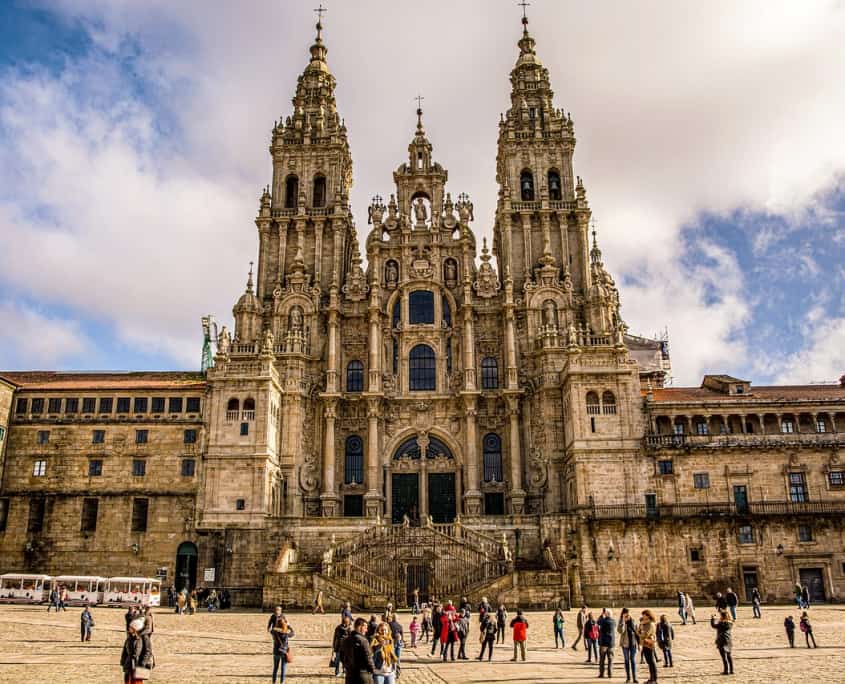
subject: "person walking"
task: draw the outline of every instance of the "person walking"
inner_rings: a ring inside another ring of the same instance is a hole
[[[711,616],[711,627],[716,630],[716,638],[715,643],[722,659],[723,665],[723,675],[734,674],[734,670],[732,656],[732,626],[733,624],[728,611],[723,609],[718,616],[715,615]]]
[[[686,601],[684,592],[679,590],[677,593],[678,609],[678,613],[682,621],[682,625],[686,625],[687,620],[686,611]]]
[[[588,611],[584,623],[583,634],[587,652],[587,658],[586,663],[592,663],[595,655],[595,661],[598,662],[598,653],[597,642],[599,633],[599,629],[596,621],[593,617],[593,613]]]
[[[341,645],[341,655],[345,673],[345,684],[372,684],[375,667],[372,650],[369,641],[366,637],[368,623],[366,619],[359,617],[354,621],[353,630],[344,640]]]
[[[803,609],[802,594],[802,586],[797,581],[793,588],[794,599],[799,610]]]
[[[620,620],[617,629],[620,636],[620,645],[622,649],[624,663],[626,674],[626,682],[637,682],[636,671],[636,660],[638,644],[637,628],[628,608],[623,608],[620,616]]]
[[[728,588],[725,595],[725,601],[730,612],[732,620],[735,622],[737,618],[737,608],[739,601],[737,594],[730,588]]]
[[[660,648],[664,657],[664,668],[669,667],[673,667],[672,646],[674,635],[673,627],[669,622],[666,615],[662,614],[656,627],[656,636],[657,644]]]
[[[90,641],[91,639],[94,622],[93,617],[90,611],[88,603],[86,604],[81,614],[80,618],[81,640],[83,642]]]
[[[325,614],[323,603],[323,591],[319,590],[315,598],[312,611],[312,615],[318,613]]]
[[[368,625],[366,637],[370,642],[375,635],[379,622],[375,614],[371,614],[370,621],[369,619]]]
[[[510,622],[510,626],[513,631],[513,642],[514,646],[513,657],[511,661],[516,662],[518,652],[521,653],[522,662],[526,662],[526,647],[528,623],[524,617],[521,609],[517,609],[515,618]]]
[[[456,623],[456,631],[459,642],[459,650],[457,658],[459,660],[468,660],[466,653],[466,642],[469,634],[470,626],[470,612],[467,605],[461,612],[457,618]]]
[[[587,613],[587,609],[586,604],[582,604],[581,608],[576,618],[577,635],[575,640],[572,645],[572,650],[577,650],[577,646],[584,636],[584,629]]]
[[[353,623],[354,617],[350,602],[347,601],[344,606],[341,610],[341,619],[344,617],[348,617],[350,625]]]
[[[562,609],[557,608],[553,616],[553,626],[555,642],[555,647],[557,650],[559,642],[561,648],[565,648],[564,635],[564,627],[565,621]]]
[[[495,622],[497,629],[496,638],[496,642],[504,644],[505,642],[505,638],[506,626],[508,622],[508,614],[505,605],[500,603],[495,615]]]
[[[493,647],[496,642],[497,636],[499,632],[497,621],[492,614],[485,615],[485,619],[480,628],[480,632],[481,650],[477,660],[483,660],[485,649],[487,647],[488,655],[488,662],[492,660]]]
[[[124,615],[126,631],[128,632],[130,628],[131,623],[138,617],[137,609],[134,605],[130,605]]]
[[[611,678],[611,672],[613,656],[613,650],[615,646],[615,639],[616,623],[612,616],[612,611],[606,608],[598,622],[599,632],[598,640],[600,653],[599,664],[599,678],[603,678],[606,664],[607,677]]]
[[[59,590],[59,605],[63,612],[67,612],[67,605],[69,601],[69,595],[66,586],[62,585]]]
[[[455,609],[450,600],[440,616],[440,630],[441,658],[445,663],[448,655],[452,661],[455,661],[454,644],[458,640],[456,622],[457,618]]]
[[[334,631],[332,642],[332,656],[331,663],[334,665],[335,677],[340,676],[340,671],[342,663],[341,652],[341,647],[344,640],[349,636],[352,631],[351,619],[345,614],[341,619],[341,623],[337,625]]]
[[[394,650],[394,642],[389,623],[383,621],[378,627],[370,645],[372,649],[374,667],[373,684],[395,684],[399,660]]]
[[[288,623],[284,615],[277,619],[277,621],[271,631],[273,642],[273,667],[272,682],[275,684],[277,675],[280,675],[279,683],[283,684],[285,678],[287,665],[291,660],[291,654],[289,641],[295,636],[294,630]]]
[[[430,635],[432,631],[432,611],[426,602],[422,607],[421,639],[425,637],[425,643],[428,643],[430,639]]]
[[[418,587],[413,590],[413,597],[412,614],[417,616],[420,612],[420,603],[419,601],[420,591]]]
[[[795,624],[793,616],[789,615],[784,621],[784,626],[786,634],[789,644],[790,648],[794,648],[795,628]]]
[[[694,626],[696,623],[694,604],[691,594],[687,591],[685,594],[685,613],[688,620],[691,619]]]
[[[398,676],[398,668],[401,662],[401,656],[404,645],[404,630],[395,613],[392,613],[388,619],[384,620],[389,626],[393,643],[393,648],[397,661],[397,678]]]
[[[420,629],[420,625],[418,619],[416,615],[414,615],[409,626],[409,632],[411,636],[411,643],[410,648],[415,649],[416,648],[417,640]]]
[[[47,612],[49,613],[51,607],[54,608],[54,612],[58,613],[59,609],[59,596],[58,589],[54,586],[49,595],[48,606]]]
[[[656,632],[656,621],[654,613],[649,609],[642,611],[639,627],[638,625],[637,633],[643,656],[649,668],[649,678],[646,684],[656,684],[657,680],[657,669],[655,660]]]
[[[800,620],[800,629],[804,634],[807,648],[810,648],[810,642],[812,639],[812,648],[818,648],[814,638],[813,631],[809,616],[806,610],[802,613]]]
[[[752,604],[753,618],[757,619],[761,619],[761,594],[756,586],[752,589],[751,600]]]
[[[801,599],[803,606],[805,610],[810,608],[810,596],[809,589],[807,585],[803,585],[801,588]]]

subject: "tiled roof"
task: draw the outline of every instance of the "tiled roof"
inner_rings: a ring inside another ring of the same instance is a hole
[[[737,394],[731,395],[703,387],[675,388],[657,388],[652,390],[654,402],[734,401],[752,403],[756,401],[835,400],[845,401],[845,387],[839,384],[816,384],[813,385],[752,386],[749,394]],[[644,397],[649,391],[645,388],[642,392]]]
[[[90,390],[111,389],[186,389],[198,390],[206,388],[206,381],[204,375],[198,372],[163,371],[135,372],[77,372],[55,371],[25,371],[23,372],[0,372],[0,377],[20,389],[29,390],[67,390],[86,389]]]

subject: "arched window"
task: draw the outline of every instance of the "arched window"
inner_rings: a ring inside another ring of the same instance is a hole
[[[286,178],[285,185],[285,208],[292,209],[297,207],[298,195],[298,179],[296,175],[291,175]]]
[[[239,411],[240,407],[240,401],[236,398],[232,398],[228,400],[227,407],[227,411]]]
[[[607,390],[602,393],[602,406],[604,414],[609,415],[616,414],[616,403],[614,394],[611,391]]]
[[[326,178],[320,174],[314,177],[313,190],[313,206],[318,208],[320,207],[324,207],[326,203]]]
[[[503,477],[501,441],[499,436],[494,433],[489,433],[483,437],[483,456],[484,482],[501,482]]]
[[[352,435],[346,438],[345,448],[344,471],[344,480],[345,484],[361,484],[364,482],[363,471],[364,464],[363,463],[363,441],[358,435]]]
[[[521,173],[520,180],[521,197],[522,201],[534,201],[534,184],[533,175],[530,170],[525,170]]]
[[[392,316],[392,327],[397,329],[400,325],[401,319],[401,298],[397,298],[397,299],[393,307]]]
[[[255,400],[252,398],[246,398],[243,403],[243,411],[255,411]]]
[[[548,183],[549,199],[553,201],[558,201],[562,199],[562,192],[560,176],[556,170],[549,170],[548,175]]]
[[[432,348],[423,344],[416,346],[411,350],[409,360],[409,383],[411,391],[431,391],[436,389],[436,369],[435,354]]]
[[[410,293],[409,298],[409,320],[410,324],[434,324],[434,297],[433,292],[426,290],[418,290]]]
[[[599,397],[595,392],[591,391],[586,394],[586,406],[588,415],[598,415],[600,411]]]
[[[499,384],[498,377],[498,366],[497,359],[493,357],[484,357],[481,363],[482,389],[498,389]]]
[[[447,373],[451,374],[453,365],[452,346],[452,340],[450,336],[446,341],[446,353],[447,369]]]
[[[347,392],[362,392],[364,388],[364,366],[362,362],[358,360],[354,360],[349,362],[347,366],[346,385]]]

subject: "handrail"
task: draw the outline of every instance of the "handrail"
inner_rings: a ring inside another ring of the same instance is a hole
[[[749,502],[744,504],[733,502],[682,503],[660,504],[652,507],[645,504],[614,504],[587,506],[577,509],[589,519],[651,519],[689,517],[717,517],[763,515],[841,514],[845,513],[845,499],[796,502],[790,500]]]

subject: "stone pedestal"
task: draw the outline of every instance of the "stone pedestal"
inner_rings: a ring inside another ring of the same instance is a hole
[[[526,496],[524,491],[520,489],[516,489],[511,492],[509,497],[510,502],[511,514],[518,515],[525,513],[525,500]]]
[[[321,507],[321,512],[323,517],[335,517],[341,515],[340,498],[338,495],[331,493],[324,493],[320,495]]]
[[[376,491],[370,490],[364,496],[365,517],[370,518],[376,518],[382,516],[382,496]]]
[[[477,516],[482,515],[483,509],[483,493],[477,490],[470,490],[464,493],[464,514],[468,516]]]

